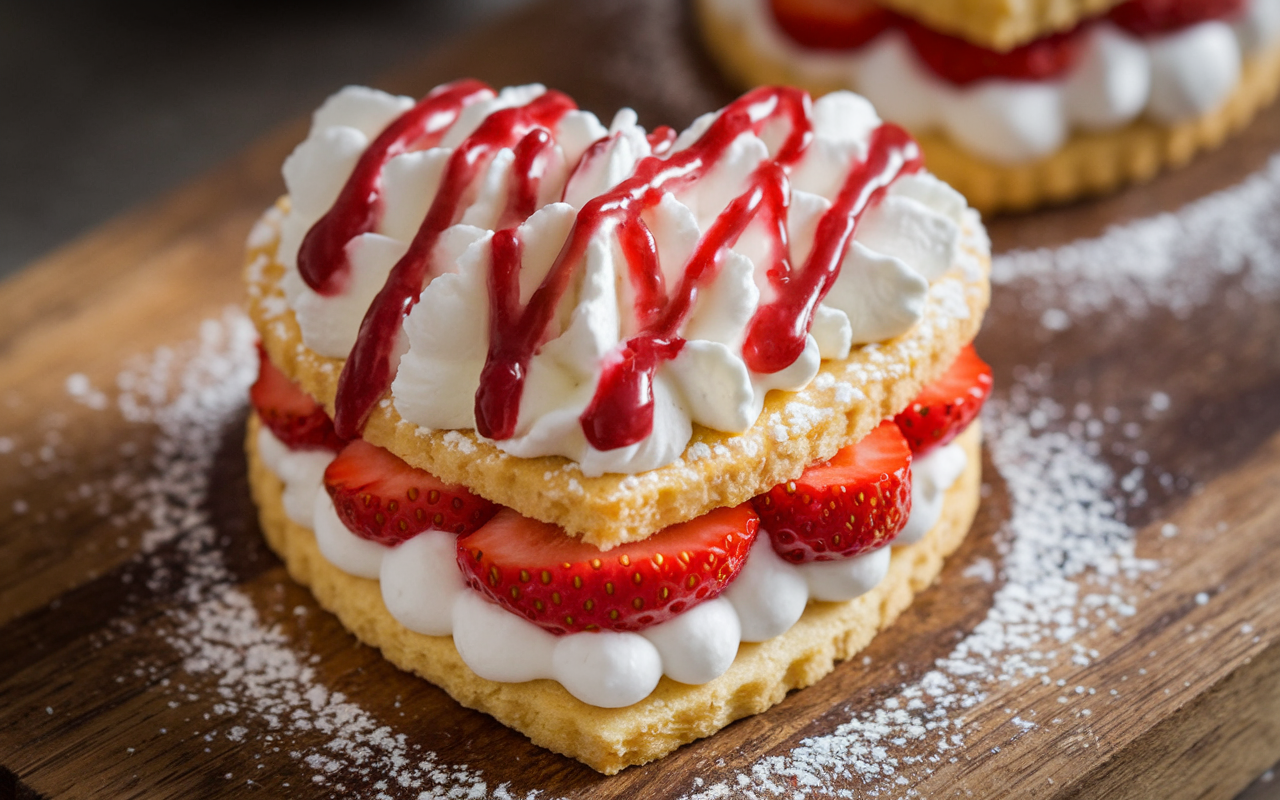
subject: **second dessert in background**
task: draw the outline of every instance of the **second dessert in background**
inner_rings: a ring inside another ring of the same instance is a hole
[[[1200,149],[1215,147],[1273,99],[1280,85],[1280,0],[1072,0],[1054,3],[939,0],[695,0],[705,41],[729,76],[743,85],[791,82],[817,93],[848,87],[867,96],[885,118],[908,127],[921,143],[931,169],[984,211],[1018,210],[1110,191],[1186,162]]]

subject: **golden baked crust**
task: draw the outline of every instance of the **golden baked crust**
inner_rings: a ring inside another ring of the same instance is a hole
[[[888,626],[939,573],[944,558],[958,548],[971,524],[979,502],[981,459],[978,423],[957,438],[967,452],[967,468],[946,495],[941,519],[920,544],[895,549],[887,577],[872,591],[847,603],[810,603],[800,621],[789,632],[761,644],[743,644],[731,668],[719,678],[697,687],[663,678],[649,698],[624,709],[603,709],[576,700],[557,681],[539,680],[519,684],[497,683],[477,677],[461,660],[450,637],[427,636],[404,629],[384,608],[378,581],[350,576],[330,564],[321,554],[311,531],[287,519],[281,502],[282,483],[264,464],[257,451],[258,418],[252,415],[246,443],[250,486],[267,542],[282,559],[291,577],[310,588],[317,601],[363,642],[380,649],[388,660],[444,689],[462,705],[485,712],[545,748],[568,755],[606,774],[656,759],[689,742],[709,735],[737,719],[761,712],[781,701],[789,690],[811,685],[868,644],[878,631]]]
[[[1246,60],[1239,85],[1221,107],[1198,118],[1167,127],[1142,119],[1118,129],[1095,133],[1075,132],[1059,150],[1037,161],[1018,165],[1000,165],[975,156],[938,132],[912,132],[924,150],[929,170],[966,196],[971,205],[985,213],[1028,210],[1034,207],[1113,192],[1126,184],[1148,181],[1163,169],[1185,165],[1198,151],[1218,147],[1228,135],[1245,126],[1258,112],[1275,98],[1280,85],[1280,45]],[[788,65],[753,50],[740,29],[733,22],[714,16],[713,2],[699,1],[703,39],[731,80],[745,86],[782,83],[800,86],[816,94],[849,87],[807,80]],[[920,5],[931,5],[936,0],[919,0]],[[967,5],[964,0],[939,5]],[[971,0],[971,5],[988,0]]]
[[[694,437],[682,460],[639,475],[584,476],[576,464],[562,457],[522,458],[507,455],[470,431],[425,431],[401,419],[391,402],[383,402],[373,411],[363,437],[450,483],[464,484],[479,494],[531,517],[555,524],[603,549],[643,538],[667,526],[692,519],[715,508],[736,505],[800,474],[807,465],[826,459],[902,409],[928,383],[940,376],[962,347],[976,335],[989,300],[989,247],[975,216],[963,240],[964,253],[949,273],[933,283],[924,318],[906,334],[879,345],[859,347],[843,362],[824,361],[818,377],[802,393],[771,392],[756,426],[741,435],[730,435],[695,426]],[[248,254],[249,311],[271,361],[332,412],[342,360],[319,356],[304,346],[294,315],[285,305],[280,283],[284,269],[275,259],[276,240],[253,245]]]
[[[924,23],[937,30],[963,38],[980,46],[999,51],[1006,51],[1051,33],[1070,29],[1083,20],[1103,13],[1124,0],[876,0],[879,4]]]

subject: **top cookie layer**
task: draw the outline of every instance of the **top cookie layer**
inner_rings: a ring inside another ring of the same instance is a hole
[[[364,437],[448,482],[464,484],[479,494],[528,516],[556,524],[603,549],[644,538],[666,526],[693,518],[718,507],[735,505],[800,474],[807,465],[826,459],[905,407],[924,385],[940,375],[963,346],[976,335],[989,300],[989,246],[976,214],[968,213],[956,264],[931,286],[923,318],[906,333],[882,343],[854,347],[847,360],[823,362],[817,377],[801,392],[771,391],[758,421],[747,432],[733,436],[698,426],[682,457],[669,465],[636,475],[584,476],[577,464],[562,457],[521,458],[505,454],[470,430],[427,431],[401,419],[388,396],[377,404],[365,428]],[[320,356],[306,347],[280,285],[285,269],[276,259],[281,209],[269,211],[250,240],[246,277],[249,287],[249,309],[271,361],[332,412],[343,359]]]
[[[647,132],[630,109],[619,110],[608,127],[562,93],[535,84],[495,90],[473,79],[440,85],[418,101],[359,87],[345,87],[317,110],[310,133],[283,164],[289,199],[251,239],[251,293],[270,357],[331,410],[339,437],[364,437],[437,475],[606,548],[755,496],[857,439],[904,406],[973,337],[986,304],[986,235],[960,195],[924,171],[919,147],[902,128],[882,122],[867,99],[842,91],[813,100],[799,88],[759,87],[678,133],[664,126]]]
[[[940,31],[961,37],[981,46],[1000,51],[1006,51],[1049,34],[1070,29],[1085,19],[1102,13],[1124,0],[876,0],[882,5],[919,21]]]

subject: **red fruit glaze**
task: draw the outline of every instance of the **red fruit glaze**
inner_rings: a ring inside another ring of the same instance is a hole
[[[695,144],[671,155],[674,132],[663,126],[648,136],[655,155],[641,161],[633,176],[583,206],[557,261],[526,303],[522,304],[519,280],[523,248],[517,226],[532,212],[556,123],[575,106],[563,95],[550,91],[524,106],[497,111],[453,151],[434,201],[413,242],[366,313],[355,345],[339,379],[335,424],[337,432],[354,439],[393,378],[393,356],[403,320],[424,287],[439,272],[429,260],[440,234],[458,220],[472,184],[500,148],[513,147],[516,156],[506,209],[493,239],[492,271],[489,278],[490,343],[476,398],[477,432],[499,441],[514,435],[528,362],[548,337],[555,311],[585,259],[587,243],[602,227],[616,226],[636,296],[636,336],[618,347],[581,422],[589,441],[603,451],[640,442],[652,430],[654,372],[682,349],[678,330],[693,308],[699,289],[715,277],[725,253],[751,223],[759,220],[773,242],[774,263],[767,266],[773,300],[759,308],[747,333],[743,354],[752,370],[768,374],[789,366],[802,351],[814,311],[838,275],[840,261],[862,213],[878,200],[893,180],[922,167],[920,149],[902,129],[886,124],[871,135],[866,161],[851,166],[835,203],[819,222],[818,244],[798,270],[790,263],[786,236],[790,170],[804,154],[813,138],[808,95],[794,89],[761,87],[728,106]],[[742,132],[757,132],[781,120],[789,130],[774,157],[763,162],[745,183],[746,189],[709,228],[673,286],[667,285],[653,239],[641,216],[668,192],[687,187],[714,168],[730,145]],[[308,235],[330,243],[309,249],[304,276],[317,291],[341,292],[347,268],[343,249],[350,236],[372,229],[381,213],[380,180],[382,166],[394,154],[429,140],[391,131],[417,129],[405,121],[429,102],[445,107],[429,118],[444,120],[452,108],[492,90],[467,81],[438,90],[392,125],[371,145],[334,206]],[[582,171],[607,152],[606,139],[589,146],[574,171]]]
[[[1113,22],[1138,35],[1151,35],[1170,31],[1208,20],[1227,18],[1239,14],[1244,5],[1243,0],[1130,0],[1109,11],[1109,17]]]
[[[411,466],[390,452],[362,440],[354,440],[343,449],[325,471],[324,484],[333,501],[338,516],[353,533],[380,544],[394,546],[428,529],[464,534],[476,530],[493,516],[499,506],[472,493],[463,486],[446,484],[426,471]]]
[[[808,95],[793,89],[761,87],[729,105],[696,143],[668,158],[651,157],[638,163],[634,175],[585,205],[550,272],[525,306],[519,306],[520,247],[515,230],[496,232],[490,288],[490,348],[476,397],[477,432],[493,440],[514,436],[523,384],[529,361],[545,338],[551,318],[578,267],[584,262],[588,242],[602,226],[615,224],[635,292],[638,333],[623,344],[606,364],[595,396],[580,419],[586,437],[600,451],[638,443],[653,428],[652,378],[659,365],[678,354],[683,344],[677,333],[693,307],[699,288],[715,277],[725,253],[751,222],[760,220],[773,239],[774,264],[768,268],[775,298],[758,309],[747,331],[743,354],[750,369],[768,374],[789,366],[802,352],[815,309],[838,275],[838,267],[862,213],[880,198],[894,178],[920,169],[922,162],[918,145],[899,127],[884,124],[871,135],[866,161],[852,165],[836,201],[819,222],[816,244],[802,268],[793,271],[785,238],[790,170],[813,140]],[[714,167],[730,144],[745,131],[757,131],[781,117],[791,129],[774,157],[762,163],[746,181],[747,189],[726,208],[704,234],[675,287],[666,285],[653,238],[640,216],[668,193],[691,185]],[[605,152],[603,146],[589,148],[578,169]]]
[[[547,130],[577,106],[563,94],[549,90],[524,106],[495,111],[450,155],[436,197],[405,255],[394,265],[385,284],[366,312],[354,347],[339,377],[335,426],[340,433],[355,439],[372,409],[393,380],[393,355],[404,319],[416,303],[424,286],[438,273],[430,258],[442,233],[461,219],[464,199],[477,176],[482,174],[493,157],[503,148],[514,148],[524,171],[513,178],[504,219],[519,218],[533,212],[528,199],[537,195],[537,185],[545,165],[544,156],[550,141]]]
[[[769,0],[775,21],[790,37],[803,46],[818,49],[846,49],[861,46],[882,32],[893,23],[893,16],[871,0]]]
[[[858,443],[842,449],[830,461],[810,467],[799,478],[777,486],[752,500],[777,554],[794,563],[836,560],[855,556],[890,543],[906,524],[911,508],[911,450],[892,421],[885,421]]]
[[[382,216],[381,182],[383,169],[389,160],[405,152],[427,149],[436,145],[464,107],[475,101],[493,96],[493,90],[476,80],[463,80],[437,87],[411,109],[392,122],[366,149],[331,209],[309,230],[300,247],[297,259],[300,275],[312,290],[324,295],[339,294],[345,289],[350,269],[345,250],[347,243],[357,236],[375,230]]]
[[[1073,30],[1043,37],[1007,52],[989,50],[956,37],[937,32],[911,20],[902,19],[900,23],[916,53],[937,75],[954,84],[963,86],[983,79],[1000,78],[1019,80],[1046,80],[1060,76],[1076,63],[1083,45],[1082,26]]]
[[[258,348],[260,365],[258,378],[249,390],[250,401],[263,424],[283,443],[291,449],[328,449],[337,452],[347,443],[335,433],[333,425],[324,408],[273,365],[259,344]]]
[[[965,346],[943,376],[923,389],[920,394],[895,420],[915,455],[923,455],[950,442],[974,420],[990,393],[993,385],[991,368],[979,358],[970,343]]]
[[[556,634],[601,630],[638,631],[664,621],[704,601],[718,596],[739,572],[747,557],[760,522],[748,504],[718,509],[689,522],[670,526],[646,539],[604,551],[569,536],[557,526],[527,518],[504,508],[484,527],[458,540],[458,563],[469,585],[501,606]]]
[[[674,129],[665,125],[660,125],[648,134],[646,138],[654,155],[660,156],[665,155],[670,148],[674,143],[678,135]]]

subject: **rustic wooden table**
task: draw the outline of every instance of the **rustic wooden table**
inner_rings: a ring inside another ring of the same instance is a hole
[[[225,309],[240,302],[239,253],[256,216],[282,190],[278,165],[306,128],[301,122],[271,135],[212,175],[78,239],[0,287],[0,669],[0,797],[300,796],[715,797],[803,792],[811,796],[1232,797],[1280,757],[1280,231],[1280,109],[1272,109],[1220,151],[1182,171],[1111,199],[992,223],[998,260],[995,298],[978,346],[995,368],[1000,388],[988,417],[987,498],[971,536],[934,587],[864,653],[818,685],[657,763],[607,778],[541,749],[388,665],[317,608],[259,541],[240,454],[244,381],[252,366],[244,319]],[[679,2],[546,0],[389,78],[387,88],[413,93],[464,74],[500,85],[537,80],[565,90],[603,117],[626,103],[649,124],[682,125],[733,96],[701,55]],[[1037,598],[1026,578],[1028,546],[1060,598]],[[958,648],[979,671],[961,677]],[[1050,617],[1008,620],[1011,607]],[[1064,583],[1075,562],[1096,567]],[[1057,551],[1045,532],[1065,537]]]

